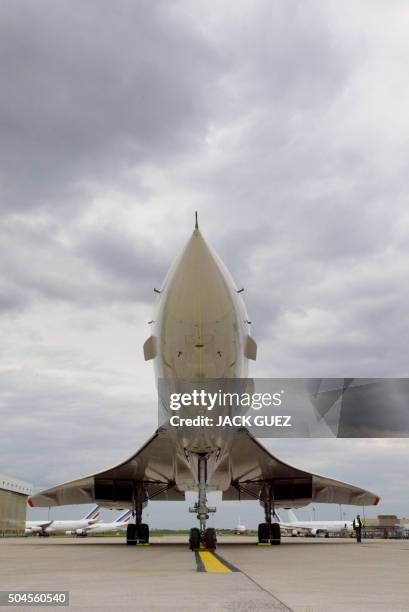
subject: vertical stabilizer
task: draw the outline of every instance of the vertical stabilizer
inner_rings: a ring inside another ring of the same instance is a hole
[[[289,522],[297,522],[298,520],[295,514],[292,510],[288,509],[287,511],[289,519]]]
[[[97,504],[97,506],[93,507],[91,511],[86,514],[83,518],[83,520],[94,520],[99,518],[100,516],[100,508]]]

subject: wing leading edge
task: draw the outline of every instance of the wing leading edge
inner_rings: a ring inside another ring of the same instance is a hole
[[[215,468],[209,484],[213,490],[223,490],[223,500],[244,500],[257,499],[261,501],[267,496],[273,499],[276,507],[299,507],[314,502],[360,505],[376,505],[380,498],[373,493],[352,485],[304,471],[286,464],[271,454],[251,435],[245,432],[232,442],[228,452],[220,456],[220,462],[216,461]],[[130,507],[137,489],[141,493],[143,500],[184,501],[185,491],[194,489],[197,484],[185,458],[178,453],[174,439],[156,432],[139,451],[122,463],[102,472],[56,486],[32,496],[28,501],[31,506],[44,507],[95,502],[102,506],[113,508]]]
[[[353,485],[294,468],[275,457],[254,438],[249,433],[235,440],[230,450],[230,456],[232,475],[231,485],[223,494],[223,499],[227,500],[248,499],[257,499],[262,500],[269,488],[276,507],[297,507],[304,506],[312,502],[345,504],[365,506],[378,504],[380,499],[376,494]]]
[[[40,492],[29,498],[29,505],[33,507],[44,507],[97,502],[102,506],[113,508],[129,507],[132,502],[135,489],[135,485],[139,485],[143,493],[144,502],[150,499],[173,501],[184,501],[184,494],[175,487],[175,478],[178,467],[178,460],[175,450],[175,446],[169,438],[162,436],[157,432],[132,456],[120,464],[107,470],[62,484]]]

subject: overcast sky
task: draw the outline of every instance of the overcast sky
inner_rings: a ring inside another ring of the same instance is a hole
[[[156,404],[152,365],[143,361],[142,344],[148,335],[154,291],[191,233],[197,208],[203,235],[216,249],[244,291],[260,353],[253,376],[407,376],[409,372],[409,218],[408,195],[409,157],[409,7],[407,2],[276,1],[196,2],[133,0],[68,2],[3,0],[0,9],[0,471],[31,482],[39,489],[113,465],[132,453],[155,430]],[[392,512],[409,516],[409,445],[407,440],[264,441],[270,450],[296,466],[361,485],[380,494],[383,503],[368,514]],[[182,505],[151,504],[151,522],[157,526],[190,526],[191,519]],[[249,525],[258,521],[257,504],[224,505],[214,524],[236,523],[239,511]],[[55,516],[82,515],[84,508],[53,510]],[[320,517],[338,517],[339,508],[320,508]]]

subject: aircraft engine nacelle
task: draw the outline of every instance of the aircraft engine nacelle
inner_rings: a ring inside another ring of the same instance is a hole
[[[85,536],[87,535],[87,531],[83,529],[77,529],[75,532],[76,535],[79,536]]]

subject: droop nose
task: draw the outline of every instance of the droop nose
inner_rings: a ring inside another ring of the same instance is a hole
[[[162,287],[155,319],[154,334],[145,342],[144,349],[145,359],[158,358],[155,363],[156,370],[159,377],[182,379],[243,377],[247,375],[246,357],[251,358],[246,348],[248,343],[247,316],[243,302],[227,269],[216,254],[206,242],[197,226],[184,249],[170,270]]]
[[[176,319],[180,319],[193,324],[201,325],[222,320],[234,307],[234,298],[236,291],[232,278],[222,262],[216,254],[205,241],[199,229],[195,229],[185,248],[169,274],[163,289],[168,314]]]

